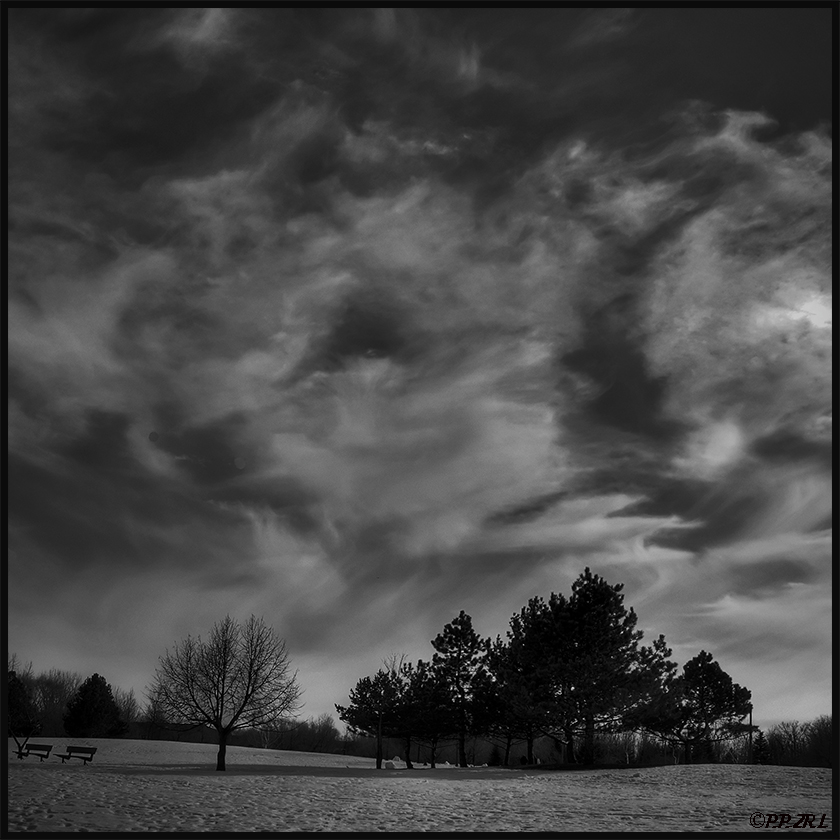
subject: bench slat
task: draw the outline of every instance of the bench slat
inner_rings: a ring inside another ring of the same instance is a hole
[[[93,747],[67,746],[66,749],[66,754],[60,754],[56,755],[61,759],[63,764],[65,760],[75,757],[81,759],[85,764],[92,760],[93,756],[96,752],[97,748]]]
[[[34,744],[28,744],[17,750],[17,755],[19,759],[32,755],[38,756],[41,761],[48,757],[52,749],[52,745]]]

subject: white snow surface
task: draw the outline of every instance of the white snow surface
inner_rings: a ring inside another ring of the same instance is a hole
[[[802,814],[826,814],[823,831],[832,831],[832,777],[830,769],[767,766],[709,765],[566,771],[447,767],[406,769],[405,762],[394,759],[395,769],[376,770],[374,759],[340,755],[228,747],[225,773],[215,771],[217,745],[137,740],[35,738],[32,743],[53,743],[53,755],[43,763],[35,757],[16,759],[13,740],[8,739],[8,828],[9,832],[124,831],[149,832],[200,831],[242,832],[263,831],[485,831],[754,831],[748,819],[753,812]],[[53,756],[69,743],[98,747],[92,764],[75,759],[63,764]]]

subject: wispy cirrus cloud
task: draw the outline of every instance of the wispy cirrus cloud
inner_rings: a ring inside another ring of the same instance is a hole
[[[200,631],[226,611],[266,613],[319,675],[309,694],[333,698],[329,657],[374,669],[387,646],[427,656],[426,643],[460,608],[472,612],[482,633],[495,635],[529,596],[566,589],[585,565],[621,582],[649,632],[668,634],[686,659],[704,644],[727,655],[739,682],[754,682],[783,709],[768,674],[780,648],[823,662],[829,624],[821,589],[829,579],[830,325],[830,144],[818,130],[773,138],[764,116],[673,101],[659,136],[633,145],[605,130],[601,105],[571,121],[582,91],[613,66],[585,64],[606,38],[625,51],[641,34],[636,16],[566,20],[575,46],[513,62],[515,36],[492,15],[442,32],[424,11],[341,13],[324,28],[315,12],[266,18],[258,10],[170,10],[162,14],[19,16],[11,65],[10,504],[13,590],[25,594],[39,585],[25,564],[50,569],[49,623],[13,610],[14,638],[55,653],[60,626],[73,624],[73,644],[114,624],[113,640],[97,651],[139,684],[149,674],[162,638]],[[102,606],[79,625],[61,595],[95,587]],[[576,62],[581,84],[546,88],[541,82],[556,62]],[[759,645],[765,607],[781,617],[773,651]],[[794,611],[814,596],[813,632],[793,632]],[[145,604],[156,618],[144,644],[134,638]],[[123,617],[115,606],[132,591],[138,599]],[[88,53],[107,34],[111,45],[95,59]]]

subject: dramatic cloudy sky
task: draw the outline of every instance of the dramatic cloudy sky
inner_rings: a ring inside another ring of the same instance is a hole
[[[565,592],[586,565],[624,589],[647,636],[664,632],[680,665],[704,648],[753,693],[758,722],[810,717],[830,711],[831,612],[831,8],[471,10],[9,9],[9,646],[36,667],[95,672],[141,695],[164,648],[225,616],[263,615],[287,641],[304,693],[304,717],[327,712],[391,653],[430,657],[429,640],[463,608],[483,636],[503,634],[510,616],[535,595]]]

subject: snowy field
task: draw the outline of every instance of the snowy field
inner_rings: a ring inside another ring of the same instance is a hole
[[[753,812],[801,814],[826,814],[823,831],[832,831],[830,769],[699,765],[618,770],[552,771],[444,767],[407,770],[403,763],[377,772],[371,758],[228,747],[226,773],[215,772],[216,745],[173,742],[71,739],[73,744],[97,746],[94,762],[17,759],[9,739],[8,829],[13,832],[120,831],[588,831],[753,831],[748,820]],[[34,740],[53,744],[53,754],[71,741],[59,737]]]

